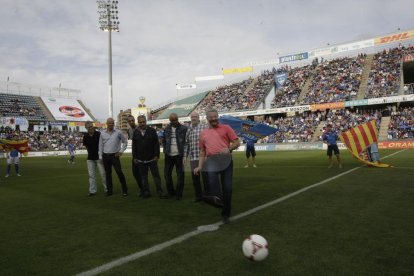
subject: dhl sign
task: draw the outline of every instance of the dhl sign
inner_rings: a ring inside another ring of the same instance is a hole
[[[408,140],[406,141],[388,141],[380,142],[378,143],[378,147],[381,149],[413,149],[414,147],[414,140]]]
[[[410,30],[405,32],[397,33],[386,36],[375,38],[375,45],[385,44],[394,42],[398,41],[402,41],[412,39],[414,38],[414,30]]]

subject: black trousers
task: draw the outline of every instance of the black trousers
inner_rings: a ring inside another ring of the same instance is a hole
[[[207,174],[203,169],[201,172],[201,176],[200,178],[200,174],[196,175],[194,174],[194,170],[197,166],[198,168],[199,160],[192,160],[194,161],[190,161],[191,175],[195,193],[195,199],[202,199],[203,195],[207,195],[209,194],[208,185],[208,178]],[[201,178],[203,183],[203,187],[202,189],[201,182]]]
[[[128,193],[128,188],[127,186],[125,177],[122,171],[121,165],[119,157],[115,156],[115,154],[107,154],[103,153],[102,159],[105,170],[107,186],[107,190],[109,194],[113,192],[112,171],[112,166],[113,166],[121,184],[123,193]]]
[[[177,156],[173,156],[165,155],[165,160],[164,175],[166,183],[167,190],[169,194],[169,195],[174,196],[174,194],[177,198],[181,198],[183,193],[184,183],[184,174],[183,157],[178,155]],[[174,188],[172,176],[172,172],[175,165],[177,177],[177,186],[175,190]]]
[[[216,196],[222,199],[223,206],[222,211],[222,217],[230,217],[231,213],[232,186],[233,172],[233,163],[232,159],[231,154],[221,155],[223,154],[218,154],[207,158],[204,169],[208,173],[209,193],[210,196]]]
[[[146,163],[140,163],[138,164],[141,177],[142,181],[142,195],[147,196],[145,195],[150,195],[149,183],[148,180],[148,170],[150,170],[154,181],[155,183],[158,195],[161,195],[163,192],[161,185],[161,178],[159,172],[157,160],[152,162]]]
[[[140,191],[140,195],[143,195],[143,191],[142,180],[140,172],[139,165],[135,163],[133,159],[132,160],[132,172],[134,177],[136,181]]]

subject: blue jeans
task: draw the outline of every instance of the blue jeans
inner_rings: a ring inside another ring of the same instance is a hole
[[[222,214],[223,217],[230,217],[231,211],[232,186],[233,170],[233,162],[230,155],[224,158],[224,159],[228,159],[223,162],[223,156],[218,155],[207,158],[205,170],[206,170],[208,176],[209,190],[209,195],[213,196],[217,196],[221,198],[223,203]],[[225,164],[225,166],[222,165]]]

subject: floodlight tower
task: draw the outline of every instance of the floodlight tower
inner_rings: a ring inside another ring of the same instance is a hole
[[[98,8],[99,20],[100,26],[100,30],[108,32],[108,45],[109,67],[108,89],[109,91],[109,117],[113,118],[113,100],[112,77],[112,40],[111,33],[114,31],[119,32],[118,9],[117,4],[118,6],[118,1],[102,0],[97,0]]]

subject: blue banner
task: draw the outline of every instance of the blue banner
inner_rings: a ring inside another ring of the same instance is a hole
[[[308,52],[303,52],[305,53],[302,53],[290,55],[279,57],[279,63],[291,62],[296,61],[307,59],[308,59]]]
[[[285,83],[288,77],[288,73],[282,73],[275,75],[276,90],[277,89],[283,86]]]
[[[246,141],[256,141],[267,136],[275,133],[278,130],[265,124],[247,120],[243,120],[235,117],[224,115],[219,118],[220,123],[228,125],[235,131],[238,136],[242,138]]]

